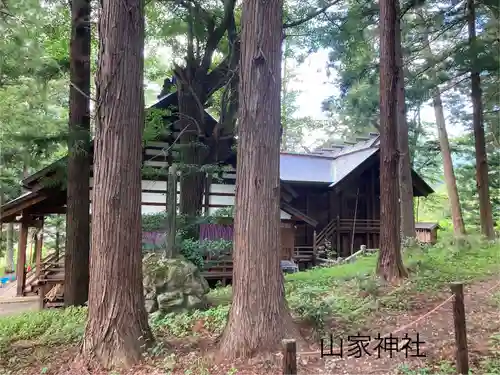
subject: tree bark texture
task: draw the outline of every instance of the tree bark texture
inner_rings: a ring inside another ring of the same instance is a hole
[[[164,254],[166,258],[173,258],[175,254],[176,250],[176,245],[175,241],[176,237],[176,228],[177,184],[177,170],[175,165],[170,165],[168,173],[167,185],[166,202],[167,211],[166,220],[166,241],[165,254]]]
[[[468,16],[469,45],[471,52],[470,58],[471,68],[471,94],[473,110],[473,126],[475,141],[476,163],[476,179],[479,201],[481,233],[489,239],[495,238],[492,213],[492,208],[489,193],[488,169],[483,116],[482,94],[479,68],[478,68],[476,47],[475,8],[474,0],[467,0]]]
[[[402,261],[400,246],[400,208],[398,200],[398,154],[397,107],[398,69],[396,61],[396,34],[397,0],[380,0],[380,9],[380,113],[381,142],[380,151],[380,196],[381,206],[380,219],[381,223],[380,236],[380,249],[377,267],[377,273],[386,280],[391,282],[406,276],[407,274]]]
[[[73,0],[71,4],[72,22],[72,29],[70,47],[70,79],[69,120],[68,160],[66,247],[65,254],[65,269],[64,300],[66,306],[86,304],[88,298],[89,278],[90,224],[90,189],[89,185],[90,173],[90,154],[89,150],[90,134],[90,81],[91,77],[90,66],[91,35],[90,26],[90,0]]]
[[[402,37],[401,32],[400,11],[399,0],[396,1],[397,8],[396,27],[396,62],[398,71],[397,86],[397,119],[398,141],[399,158],[398,169],[400,211],[401,213],[400,230],[403,238],[416,238],[413,196],[413,188],[411,172],[411,166],[409,144],[409,134],[406,112],[404,78]]]
[[[463,219],[462,212],[452,160],[450,145],[446,128],[446,124],[440,90],[437,84],[437,74],[432,68],[429,72],[431,79],[436,82],[436,86],[432,93],[433,106],[438,134],[438,139],[443,160],[443,169],[445,182],[448,194],[455,237],[460,237],[466,234],[465,227]],[[425,36],[425,40],[428,44],[423,51],[426,58],[430,61],[434,61],[434,56],[430,45],[429,30],[426,25],[422,30]],[[425,17],[421,12],[420,17],[425,20]]]
[[[103,0],[100,21],[100,64],[97,76],[97,131],[95,145],[92,232],[92,244],[88,320],[82,350],[83,355],[90,360],[97,360],[104,368],[119,367],[129,367],[139,361],[145,344],[152,338],[145,309],[142,282],[141,231],[141,180],[142,136],[145,118],[144,111],[143,74],[144,24],[144,2],[135,0]]]
[[[466,234],[462,213],[455,175],[452,160],[450,146],[446,126],[442,102],[439,87],[436,87],[433,94],[433,105],[438,133],[438,137],[443,161],[444,176],[448,194],[448,198],[450,203],[451,213],[455,237],[460,237]]]
[[[180,213],[191,217],[198,216],[201,212],[203,199],[204,183],[204,179],[205,173],[200,171],[200,167],[205,163],[206,149],[200,141],[200,136],[205,133],[204,112],[200,96],[194,81],[190,79],[188,74],[183,74],[182,78],[178,77],[177,82],[178,104],[180,128],[183,132],[180,138],[181,150],[180,148],[181,159],[185,169],[181,174],[180,183]]]
[[[228,322],[221,340],[220,353],[222,358],[249,357],[279,349],[282,339],[296,333],[285,300],[283,278],[280,268],[279,256],[280,242],[280,214],[279,203],[280,197],[279,170],[280,128],[281,45],[282,37],[282,0],[249,0],[243,3],[242,16],[239,125],[237,176],[235,203],[235,224],[233,262],[233,300]]]
[[[0,258],[3,254],[2,253],[1,244],[3,241],[3,223],[0,223]],[[0,190],[0,207],[3,206],[5,199],[5,197],[3,191]]]
[[[437,83],[437,73],[431,68],[429,73],[433,81],[436,81],[436,86],[432,93],[432,105],[434,109],[434,115],[436,119],[436,125],[438,133],[439,146],[443,160],[444,179],[446,184],[446,188],[448,192],[448,199],[450,203],[451,215],[451,219],[453,223],[453,231],[456,237],[460,237],[465,235],[465,227],[460,202],[460,198],[458,194],[457,182],[453,168],[453,162],[451,156],[450,142],[448,139],[448,133],[446,130],[446,121],[444,116],[443,103],[441,99],[441,92]],[[434,56],[430,44],[429,31],[426,25],[422,30],[425,35],[425,40],[428,44],[424,51],[425,57],[430,61],[434,61]],[[420,14],[421,19],[425,19],[424,15]]]
[[[5,272],[8,273],[12,273],[15,271],[14,266],[14,227],[13,223],[8,223],[7,226],[7,230],[6,257],[6,261]]]

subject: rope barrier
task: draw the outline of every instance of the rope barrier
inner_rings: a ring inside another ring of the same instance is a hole
[[[452,295],[445,300],[426,313],[422,315],[413,321],[398,328],[390,333],[384,335],[379,338],[378,336],[377,340],[383,339],[400,332],[412,326],[431,315],[442,307],[447,303],[455,297]],[[313,351],[311,352],[297,352],[298,355],[308,356],[313,355],[322,354],[322,351]],[[488,294],[494,289],[500,286],[500,282],[495,285],[484,292],[478,293],[476,294]],[[338,346],[332,349],[342,349]]]

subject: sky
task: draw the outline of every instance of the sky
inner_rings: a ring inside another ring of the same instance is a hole
[[[321,104],[323,100],[338,92],[331,83],[327,83],[326,68],[328,58],[328,54],[327,50],[321,50],[307,57],[304,63],[296,67],[297,79],[289,86],[294,89],[299,89],[302,91],[298,98],[297,103],[300,109],[296,112],[297,117],[309,116],[316,119],[327,119],[321,109]],[[421,120],[424,122],[435,123],[434,111],[429,102],[421,107]],[[465,129],[461,127],[448,127],[447,129],[450,137],[461,135]],[[445,117],[447,118],[451,115],[445,108]]]
[[[328,83],[328,79],[326,73],[326,69],[328,58],[328,51],[324,49],[310,55],[302,64],[293,67],[296,78],[289,85],[290,89],[296,89],[301,91],[297,100],[298,109],[296,113],[296,117],[310,117],[314,119],[323,120],[327,118],[321,109],[321,105],[324,100],[330,96],[338,93],[335,87],[332,83]],[[421,120],[425,122],[431,123],[435,122],[433,107],[428,103],[421,108]],[[304,146],[309,147],[324,135],[318,131],[307,135],[304,140]],[[155,100],[156,96],[161,91],[161,86],[153,83],[148,85],[148,101]],[[460,135],[465,130],[462,128],[447,128],[450,137]],[[167,59],[172,58],[168,50],[162,51],[155,51]],[[445,117],[449,117],[450,113],[445,110]]]

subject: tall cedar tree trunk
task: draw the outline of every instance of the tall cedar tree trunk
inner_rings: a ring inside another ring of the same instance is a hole
[[[401,215],[400,230],[403,238],[416,238],[413,196],[413,186],[411,172],[411,166],[408,133],[408,125],[406,115],[405,92],[404,82],[403,53],[400,14],[399,0],[395,2],[397,7],[396,28],[396,62],[398,71],[397,86],[397,120],[398,140],[399,158],[398,169],[399,189],[400,209]]]
[[[88,316],[82,351],[86,359],[95,359],[106,368],[115,367],[129,367],[141,360],[144,344],[153,339],[148,323],[142,284],[141,227],[141,179],[142,135],[145,121],[143,81],[144,19],[144,2],[136,0],[103,0],[99,26],[100,45],[99,58],[100,63],[97,78],[97,130],[95,146],[91,265]]]
[[[288,124],[287,111],[287,104],[284,99],[285,99],[288,92],[288,79],[287,53],[289,49],[289,42],[286,38],[283,42],[284,46],[283,57],[283,74],[281,94],[281,151],[287,151]]]
[[[15,271],[14,264],[14,227],[13,223],[8,223],[7,230],[7,234],[6,255],[6,261],[5,272],[8,273],[12,273]]]
[[[380,249],[377,267],[377,274],[390,282],[407,276],[402,260],[400,246],[400,208],[398,200],[398,157],[397,104],[398,72],[396,52],[397,6],[397,0],[380,0],[380,7],[380,112],[381,143],[380,150],[380,198],[381,206],[380,219],[381,223],[380,236]]]
[[[468,23],[470,55],[471,71],[471,92],[473,111],[473,125],[475,141],[476,163],[476,181],[479,198],[479,202],[481,229],[482,234],[489,239],[493,239],[495,235],[494,230],[492,214],[492,208],[489,193],[488,171],[487,156],[485,142],[485,136],[483,118],[482,94],[479,68],[477,60],[476,42],[475,13],[475,7],[474,0],[467,0],[468,16]]]
[[[197,104],[197,100],[193,96],[199,93],[194,79],[184,82],[179,76],[177,79],[177,87],[179,110],[181,117],[179,120],[180,125],[180,129],[184,131],[180,138],[182,163],[189,169],[181,173],[180,186],[180,213],[191,217],[198,216],[201,212],[204,187],[204,173],[199,171],[200,167],[204,162],[205,148],[199,144],[198,133],[198,129],[204,129],[204,113]],[[184,78],[189,78],[189,74],[184,74]],[[181,114],[189,114],[189,117]]]
[[[65,306],[80,305],[86,304],[88,298],[89,282],[90,219],[90,154],[89,150],[90,132],[90,81],[91,77],[90,66],[91,35],[90,26],[90,0],[73,0],[71,4],[72,22],[72,29],[70,47],[70,79],[69,118],[67,203],[64,298]]]
[[[438,134],[438,138],[443,161],[444,178],[448,194],[455,237],[460,237],[466,235],[465,227],[463,219],[462,212],[451,155],[450,145],[447,132],[443,106],[439,86],[436,86],[432,93],[433,106]],[[430,61],[434,60],[434,56],[430,44],[429,31],[426,25],[423,30],[427,44],[424,50],[425,57]],[[437,74],[432,68],[429,72],[432,80],[437,81]],[[425,21],[425,16],[421,12],[420,17]]]
[[[5,199],[5,197],[3,191],[0,190],[0,207],[3,206]],[[2,242],[3,244],[3,223],[0,223],[0,246]],[[0,247],[0,257],[2,257],[3,256],[1,246]],[[7,271],[7,266],[6,264],[5,271]]]
[[[243,3],[242,14],[239,127],[237,175],[235,206],[235,225],[233,263],[233,300],[228,322],[220,343],[221,358],[251,357],[259,353],[268,353],[277,349],[282,338],[295,331],[285,300],[283,278],[280,268],[279,256],[280,242],[280,193],[279,170],[280,128],[281,44],[282,38],[282,0],[248,0]]]
[[[460,237],[466,234],[465,229],[457,186],[452,160],[449,141],[446,127],[442,101],[439,87],[435,88],[433,94],[433,104],[436,121],[438,136],[443,162],[444,176],[448,194],[455,237]]]

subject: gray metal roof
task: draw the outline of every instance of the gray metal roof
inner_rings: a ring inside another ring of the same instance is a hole
[[[415,223],[415,229],[428,230],[432,230],[436,228],[440,228],[440,227],[438,223],[426,222],[419,222]]]
[[[333,186],[353,171],[361,164],[371,156],[377,152],[379,148],[367,148],[359,151],[340,156],[333,160],[332,166],[333,170],[333,175],[334,177],[331,186]]]
[[[292,154],[284,153],[280,155],[280,178],[282,181],[297,182],[331,183],[333,179],[332,159],[308,154]]]
[[[378,151],[379,147],[379,137],[376,136],[368,140],[362,141],[352,145],[337,146],[326,149],[318,150],[313,153],[304,154],[284,153],[280,154],[280,180],[290,182],[307,182],[324,183],[333,186],[343,179],[365,161]]]

